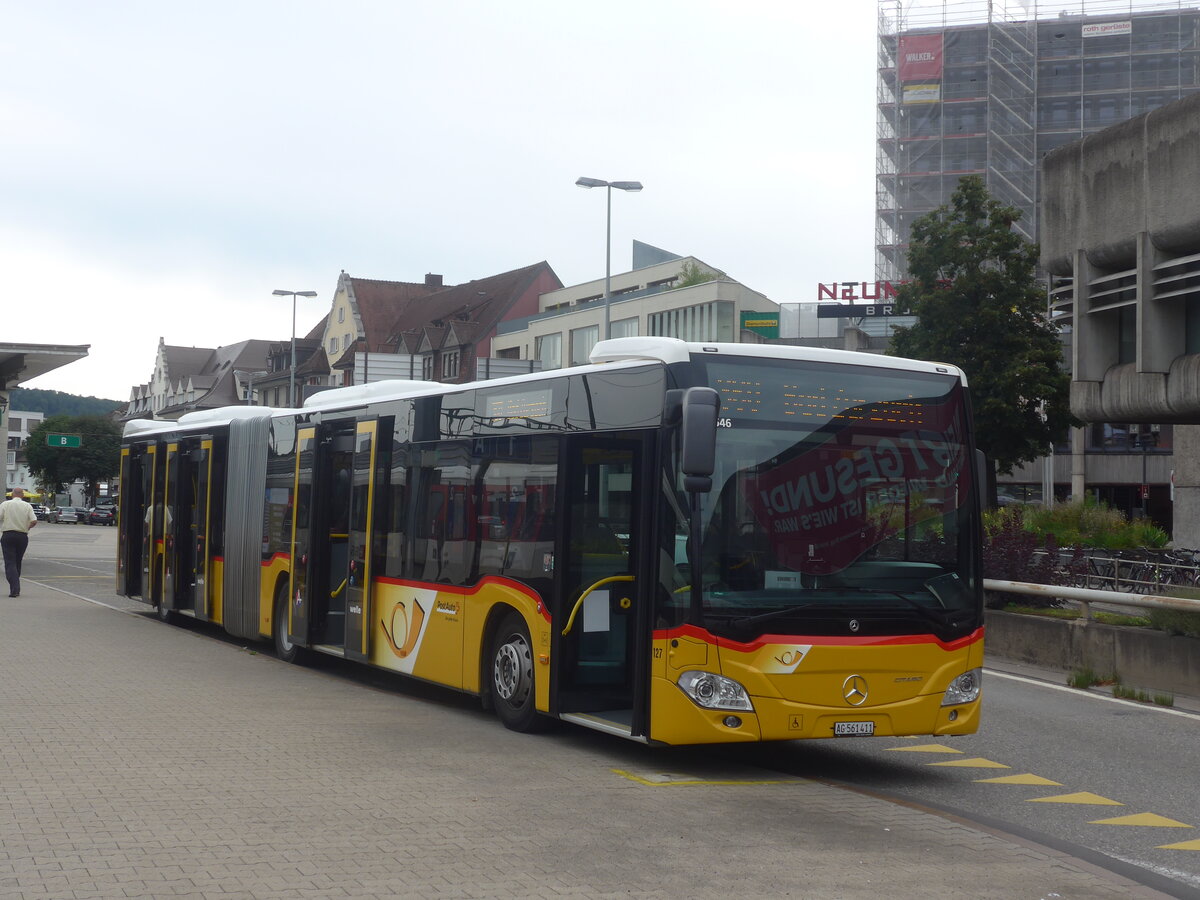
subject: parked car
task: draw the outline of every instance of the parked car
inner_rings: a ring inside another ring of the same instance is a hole
[[[88,510],[87,524],[92,525],[115,525],[115,511],[113,507],[109,506],[98,506]]]
[[[81,520],[85,521],[86,511],[80,509],[75,507],[60,507],[58,511],[58,517],[57,521],[61,523],[78,524]],[[81,518],[81,512],[85,514]]]
[[[59,512],[58,508],[47,507],[45,512],[44,521],[52,523],[58,522]]]
[[[41,504],[33,503],[31,505],[38,521],[45,521],[47,518],[47,507]]]

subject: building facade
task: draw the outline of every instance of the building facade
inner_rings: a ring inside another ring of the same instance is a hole
[[[38,427],[45,418],[44,413],[9,409],[4,416],[7,429],[6,448],[6,487],[9,492],[14,488],[22,488],[35,496],[38,492],[38,488],[25,460],[24,448],[32,431]]]
[[[263,340],[247,340],[214,349],[168,345],[160,336],[153,373],[147,383],[133,387],[122,419],[177,419],[186,412],[216,408],[247,402],[249,373],[265,373],[270,342]]]
[[[876,271],[878,279],[901,280],[905,276],[908,238],[913,221],[947,202],[963,175],[982,175],[992,196],[1024,213],[1016,227],[1030,240],[1039,241],[1040,161],[1052,150],[1200,90],[1200,8],[1179,0],[965,0],[880,0],[877,117]]]
[[[604,301],[605,279],[598,279],[540,294],[535,314],[501,323],[492,342],[493,353],[499,360],[527,360],[543,371],[586,363],[593,346],[602,338],[606,317],[611,338],[646,335],[673,337],[685,340],[734,342],[761,339],[741,329],[741,315],[748,312],[779,314],[779,305],[695,257],[683,257],[634,241],[633,270],[610,274],[610,299]]]
[[[1148,435],[1169,433],[1173,446],[1172,471],[1154,487],[1174,498],[1174,540],[1179,546],[1200,547],[1200,211],[1195,202],[1196,185],[1200,183],[1200,95],[1193,95],[1054,151],[1044,161],[1045,198],[1042,210],[1042,265],[1052,276],[1051,313],[1071,339],[1072,411],[1095,431],[1106,428]],[[1085,452],[1076,435],[1072,457]],[[1077,465],[1072,464],[1072,487],[1077,487]]]

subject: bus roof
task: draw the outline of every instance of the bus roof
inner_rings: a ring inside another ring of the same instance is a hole
[[[231,406],[186,413],[177,420],[158,420],[136,419],[128,421],[124,427],[123,434],[126,438],[186,430],[201,430],[207,427],[227,424],[236,419],[250,419],[268,416],[279,411],[267,407],[251,406]]]
[[[126,423],[124,433],[126,438],[182,430],[197,430],[228,423],[234,420],[345,409],[382,401],[525,383],[536,377],[549,378],[567,377],[615,368],[626,368],[649,362],[668,364],[688,362],[692,357],[733,357],[821,362],[950,375],[966,381],[965,373],[954,365],[851,351],[773,344],[706,342],[689,342],[669,337],[639,336],[612,339],[596,343],[589,357],[590,365],[566,367],[545,372],[520,374],[478,382],[450,383],[394,379],[321,391],[305,400],[302,409],[273,408],[258,406],[233,406],[187,413],[177,421],[135,419]]]
[[[822,362],[954,375],[966,382],[965,374],[956,366],[944,363],[915,360],[878,354],[833,349],[775,344],[707,342],[689,342],[667,337],[640,336],[613,339],[596,343],[589,357],[592,363],[639,360],[655,360],[665,363],[687,362],[693,355],[701,356],[716,355]]]

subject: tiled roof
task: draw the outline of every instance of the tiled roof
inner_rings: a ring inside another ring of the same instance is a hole
[[[367,344],[365,349],[369,352],[387,352],[392,349],[386,345],[398,317],[403,317],[414,302],[442,290],[441,286],[419,283],[397,282],[348,277],[357,311],[361,318]]]
[[[397,316],[387,342],[392,346],[403,344],[414,348],[413,335],[420,341],[422,332],[433,339],[433,347],[437,350],[445,334],[444,327],[453,323],[459,336],[466,336],[467,331],[458,327],[469,322],[473,328],[472,336],[492,329],[541,273],[551,270],[546,260],[535,264],[451,287],[410,303]]]

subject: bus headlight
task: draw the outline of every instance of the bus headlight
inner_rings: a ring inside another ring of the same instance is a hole
[[[982,668],[975,668],[960,675],[953,680],[945,692],[941,705],[946,706],[973,702],[979,698],[981,690]]]
[[[753,711],[753,707],[745,688],[737,682],[714,673],[699,671],[686,671],[679,677],[678,686],[696,703],[703,708]]]

